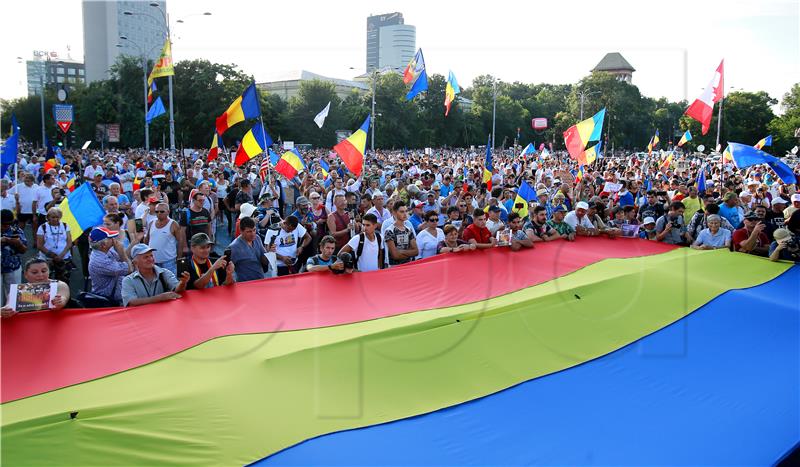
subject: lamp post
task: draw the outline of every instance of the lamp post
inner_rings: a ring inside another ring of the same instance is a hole
[[[174,153],[175,149],[174,107],[173,104],[173,76],[169,74],[168,79],[169,109],[170,148],[170,152]],[[162,10],[161,5],[157,2],[150,2],[149,6],[156,8],[162,16],[166,30],[165,31],[166,39],[170,44],[170,51],[171,49],[171,34],[169,22],[169,18],[165,10]],[[127,16],[139,15],[143,16],[147,16],[157,21],[160,19],[147,13],[124,11],[123,14]],[[211,12],[204,12],[204,13],[189,15],[190,16],[210,16]],[[183,23],[184,19],[180,19],[176,22]]]
[[[584,102],[586,97],[596,94],[600,94],[600,91],[594,91],[590,92],[582,91],[578,91],[578,94],[580,98],[580,115],[579,120],[581,121],[583,120],[584,112]]]
[[[377,85],[377,68],[372,71],[372,86],[371,113],[372,122],[371,123],[371,152],[374,158],[375,129],[376,119],[375,110],[375,105],[376,101],[375,97]]]
[[[495,135],[496,113],[496,103],[497,91],[496,80],[497,79],[493,78],[493,102],[492,125],[492,131],[491,142],[492,154],[494,154],[495,146]]]
[[[128,42],[135,46],[140,52],[142,60],[143,78],[143,90],[144,116],[145,120],[144,127],[145,151],[149,151],[149,124],[147,120],[148,106],[148,102],[147,97],[148,93],[147,78],[147,55],[142,47],[138,44],[125,36],[120,36],[119,38]],[[117,47],[123,48],[123,44],[117,44]]]

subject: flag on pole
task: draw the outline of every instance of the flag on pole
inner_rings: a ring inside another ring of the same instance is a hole
[[[492,159],[491,136],[489,136],[489,140],[487,141],[485,161],[483,174],[482,181],[487,184],[487,190],[490,191],[492,190],[492,178],[493,172]]]
[[[591,164],[599,157],[601,157],[600,149],[603,142],[599,141],[597,143],[585,151],[585,159],[587,164]]]
[[[768,135],[768,136],[762,139],[757,143],[754,146],[755,148],[760,150],[761,149],[766,146],[771,146],[772,144],[772,135]]]
[[[361,175],[363,168],[364,155],[366,147],[367,135],[372,117],[368,115],[360,128],[349,137],[333,147],[333,149],[340,157],[349,171],[356,175],[357,177]]]
[[[537,199],[536,192],[526,181],[523,181],[520,187],[517,191],[512,212],[518,212],[523,219],[527,218],[529,213],[528,208],[528,203],[532,200]]]
[[[260,122],[257,122],[244,136],[236,153],[234,162],[236,166],[241,166],[265,150],[274,143],[271,138],[265,131]]]
[[[416,80],[425,68],[424,58],[420,47],[412,60],[408,64],[403,73],[403,80],[404,84],[408,84]]]
[[[296,148],[291,149],[291,150],[284,152],[276,165],[275,170],[289,180],[293,178],[305,169],[305,163],[301,155]]]
[[[669,152],[669,153],[662,163],[660,164],[659,169],[660,170],[665,169],[669,169],[673,160],[674,154],[673,152]]]
[[[158,59],[155,63],[149,77],[148,82],[152,87],[152,80],[161,77],[174,76],[174,70],[171,52],[171,46],[168,38],[166,38],[162,51]]]
[[[404,79],[404,84],[412,83],[411,90],[406,94],[406,99],[409,100],[413,99],[419,93],[428,89],[427,77],[422,49],[420,48],[413,59],[409,63],[403,73]]]
[[[276,166],[279,161],[281,156],[274,151],[273,149],[269,148],[268,151],[269,159],[270,163],[273,167]]]
[[[582,179],[584,175],[583,172],[583,165],[579,166],[577,173],[575,174],[575,178],[574,182],[575,184],[579,183]]]
[[[687,130],[682,136],[677,145],[680,147],[687,142],[691,141],[692,140],[692,136],[689,130]]]
[[[12,135],[20,129],[18,122],[14,113],[12,113],[11,118],[11,135]]]
[[[217,132],[215,131],[209,151],[207,158],[207,162],[210,162],[218,158],[219,150],[219,137]]]
[[[4,177],[9,166],[17,163],[18,145],[19,131],[18,129],[12,133],[11,137],[5,140],[2,149],[0,157],[0,177]]]
[[[797,183],[796,178],[791,168],[777,158],[761,150],[755,148],[751,146],[739,143],[729,142],[728,146],[725,151],[739,169],[743,169],[753,165],[766,164],[775,172],[784,183],[789,184]]]
[[[265,183],[269,170],[270,159],[268,155],[263,157],[260,165],[259,172],[259,176],[262,183]]]
[[[103,224],[103,218],[106,213],[104,209],[91,187],[90,183],[84,183],[78,188],[71,192],[58,206],[62,213],[62,217],[61,222],[65,223],[69,226],[73,241],[81,236],[85,230]]]
[[[452,71],[449,71],[445,92],[445,100],[444,104],[446,109],[445,116],[449,115],[449,112],[452,102],[455,101],[456,95],[460,93],[460,88]]]
[[[524,157],[525,156],[535,154],[536,151],[534,146],[533,143],[529,143],[522,151],[520,155]]]
[[[706,190],[706,179],[705,172],[706,164],[703,164],[700,169],[696,180],[697,190],[699,194],[704,194]]]
[[[164,108],[163,102],[160,96],[155,99],[155,102],[151,106],[146,116],[146,122],[149,124],[155,118],[166,113],[165,106]]]
[[[584,120],[568,128],[563,134],[565,140],[565,144],[571,158],[578,161],[580,165],[588,165],[586,158],[586,148],[592,143],[600,140],[605,114],[605,108],[603,108],[591,118]]]
[[[320,111],[314,118],[314,121],[320,129],[322,128],[325,120],[328,115],[330,108],[331,102],[329,101],[325,108]]]
[[[653,136],[648,144],[647,148],[648,150],[648,155],[651,155],[654,148],[656,148],[660,140],[659,137],[659,131],[657,128],[654,136]]]
[[[238,123],[251,118],[257,118],[261,116],[261,112],[258,93],[254,82],[244,92],[241,96],[237,97],[224,113],[216,119],[216,125],[217,133],[221,136],[229,128]]]
[[[147,99],[148,105],[152,104],[153,98],[153,93],[158,90],[155,82],[153,78],[148,78],[148,95]]]
[[[685,112],[686,115],[700,122],[702,126],[702,134],[705,135],[708,131],[712,117],[714,104],[719,101],[724,97],[724,59],[719,65],[715,72],[714,76],[700,96],[689,106]]]

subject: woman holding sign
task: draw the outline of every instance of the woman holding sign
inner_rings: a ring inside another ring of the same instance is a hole
[[[34,257],[26,262],[23,269],[23,276],[26,282],[25,284],[12,284],[7,303],[0,311],[1,318],[8,318],[22,311],[33,311],[46,309],[59,310],[65,307],[70,299],[70,288],[64,281],[49,281],[50,269],[47,261],[43,259]],[[26,289],[39,285],[36,295],[41,297],[40,303],[33,303],[27,300],[20,300],[26,295]]]

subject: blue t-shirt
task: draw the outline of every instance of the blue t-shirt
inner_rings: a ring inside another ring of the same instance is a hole
[[[706,229],[701,230],[695,242],[696,245],[701,246],[705,245],[717,248],[724,247],[726,243],[729,243],[731,239],[731,233],[728,229],[720,228],[715,236],[711,232],[707,227]]]
[[[629,192],[626,192],[625,195],[621,195],[619,196],[618,205],[621,207],[629,206],[633,206],[635,204],[634,200],[634,196]]]
[[[732,226],[738,226],[742,221],[739,214],[738,207],[729,207],[724,203],[719,206],[719,216],[723,217],[729,221]]]

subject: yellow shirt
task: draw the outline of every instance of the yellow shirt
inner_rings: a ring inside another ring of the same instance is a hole
[[[695,198],[687,197],[680,201],[685,205],[684,220],[687,225],[688,225],[695,213],[703,207],[703,202],[699,197]]]

